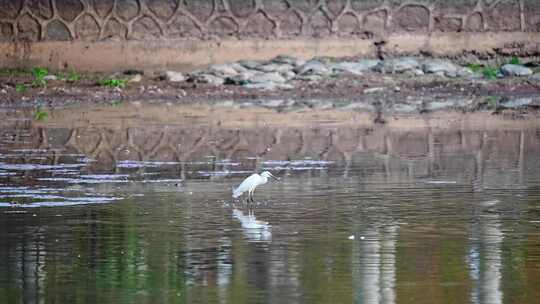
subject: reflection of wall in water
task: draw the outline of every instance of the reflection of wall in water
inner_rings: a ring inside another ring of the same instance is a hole
[[[473,188],[478,191],[486,187],[516,187],[516,183],[522,185],[526,174],[536,174],[535,167],[530,165],[540,153],[540,138],[536,130],[452,131],[436,131],[400,132],[382,128],[378,129],[341,127],[285,128],[221,129],[207,126],[167,127],[150,125],[144,128],[80,128],[74,129],[52,128],[33,128],[29,126],[11,131],[30,136],[26,140],[16,141],[3,145],[0,149],[51,149],[44,164],[70,163],[74,160],[62,155],[68,153],[82,154],[97,161],[88,164],[84,171],[89,174],[123,170],[115,165],[122,160],[151,161],[194,161],[203,160],[208,163],[195,168],[205,171],[252,170],[261,166],[260,161],[310,158],[335,161],[346,166],[343,176],[358,176],[358,169],[350,175],[351,164],[357,164],[365,176],[373,174],[368,170],[375,165],[384,167],[384,176],[377,176],[387,182],[400,182],[424,177],[453,176],[472,181]],[[183,164],[160,169],[160,172],[184,179],[192,178],[186,172],[193,169],[195,165]],[[242,164],[237,167],[227,167],[211,160],[231,159]],[[36,160],[26,159],[23,153],[16,163],[28,163]],[[305,172],[296,174],[324,174],[324,172]],[[148,169],[141,168],[140,173]]]
[[[297,128],[260,128],[233,130],[221,129],[204,126],[198,127],[168,128],[148,126],[144,128],[110,129],[104,128],[80,128],[76,129],[44,128],[31,128],[31,144],[26,145],[16,144],[6,146],[6,148],[42,148],[61,149],[66,153],[80,153],[96,160],[88,169],[94,171],[109,169],[121,160],[153,161],[189,161],[200,160],[207,156],[212,155],[219,159],[230,159],[242,162],[251,169],[254,164],[247,161],[245,157],[258,157],[263,160],[280,160],[310,158],[338,161],[349,163],[365,157],[366,153],[374,156],[383,161],[388,171],[392,169],[387,157],[396,157],[409,163],[409,174],[414,175],[430,174],[439,170],[462,168],[476,166],[482,169],[491,162],[496,161],[501,170],[515,169],[518,175],[522,175],[527,163],[527,156],[540,153],[540,137],[533,131],[446,131],[392,132],[384,129],[354,128],[339,127]],[[62,162],[62,156],[52,156],[46,161],[52,164]],[[448,158],[457,153],[470,156],[461,160]],[[512,181],[516,178],[506,175],[497,176]]]

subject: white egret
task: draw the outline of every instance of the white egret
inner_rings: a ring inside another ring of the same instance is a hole
[[[266,184],[268,182],[268,178],[271,177],[277,180],[280,180],[268,171],[265,171],[260,174],[255,173],[248,177],[235,189],[233,189],[233,198],[237,198],[247,191],[248,193],[248,201],[253,201],[253,193],[256,187],[260,185]]]

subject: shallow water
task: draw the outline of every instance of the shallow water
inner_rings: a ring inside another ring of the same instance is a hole
[[[506,121],[501,128],[398,129],[344,125],[325,119],[292,125],[266,126],[264,116],[249,117],[242,127],[222,127],[199,116],[179,116],[180,124],[146,119],[127,126],[123,115],[105,123],[88,121],[84,124],[60,122],[54,116],[44,124],[15,119],[3,126],[0,135],[0,303],[404,303],[537,303],[540,296],[540,133],[538,126]],[[257,189],[252,207],[231,200],[230,188],[255,170],[270,170],[283,179]]]

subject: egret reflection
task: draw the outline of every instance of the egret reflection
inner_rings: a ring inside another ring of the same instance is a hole
[[[271,225],[267,222],[256,219],[253,209],[248,211],[247,216],[243,211],[238,209],[233,209],[233,217],[239,221],[241,225],[243,233],[248,240],[253,241],[271,241],[272,238]]]

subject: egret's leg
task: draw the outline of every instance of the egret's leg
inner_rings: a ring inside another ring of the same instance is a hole
[[[253,193],[254,193],[254,189],[252,189],[251,191],[250,189],[250,194],[251,202],[253,203],[254,202],[254,198]]]

